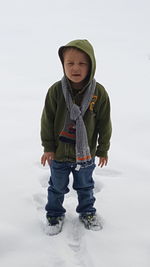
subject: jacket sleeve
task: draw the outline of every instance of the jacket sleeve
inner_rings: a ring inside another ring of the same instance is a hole
[[[44,109],[43,110],[41,120],[41,137],[42,145],[44,148],[44,152],[55,152],[55,147],[54,128],[54,124],[56,109],[56,98],[55,100],[53,89],[55,89],[51,87],[48,92],[46,96]]]
[[[98,135],[98,143],[96,151],[96,156],[101,157],[107,157],[107,153],[109,149],[110,145],[110,141],[112,130],[111,120],[110,115],[110,102],[108,94],[105,92],[106,93],[103,101],[100,107],[99,112],[99,117],[97,125]]]

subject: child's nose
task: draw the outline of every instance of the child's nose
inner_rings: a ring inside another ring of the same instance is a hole
[[[79,69],[79,65],[78,64],[74,64],[73,66],[73,70],[76,71],[80,70]]]

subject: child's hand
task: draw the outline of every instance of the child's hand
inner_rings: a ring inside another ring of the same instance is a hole
[[[55,154],[54,152],[46,152],[42,155],[41,159],[41,163],[44,167],[46,162],[46,160],[49,165],[52,159],[53,161]]]
[[[99,161],[98,166],[102,167],[101,168],[105,165],[106,166],[108,162],[108,157],[99,157]]]

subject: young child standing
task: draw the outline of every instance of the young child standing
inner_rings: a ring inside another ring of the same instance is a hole
[[[92,176],[93,171],[95,167],[95,156],[99,157],[98,166],[102,167],[107,164],[108,158],[107,154],[110,144],[111,130],[110,107],[109,97],[106,91],[102,85],[95,81],[94,77],[96,66],[96,62],[92,45],[86,40],[74,40],[64,46],[60,47],[58,52],[63,67],[64,75],[62,79],[51,86],[47,94],[41,120],[41,138],[44,149],[44,153],[41,158],[41,164],[45,167],[46,160],[50,166],[51,174],[48,190],[48,201],[46,205],[46,216],[49,228],[49,234],[56,234],[61,231],[66,210],[63,206],[64,195],[69,192],[68,186],[69,182],[69,175],[72,171],[73,177],[73,188],[77,191],[78,199],[78,205],[76,210],[79,214],[79,218],[88,229],[97,230],[101,229],[101,225],[96,213],[96,209],[94,206],[95,198],[93,194],[94,182]]]

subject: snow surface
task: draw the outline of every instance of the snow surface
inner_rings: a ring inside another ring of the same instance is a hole
[[[0,137],[1,162],[0,185],[0,266],[5,267],[13,266],[18,267],[73,267],[77,266],[86,267],[150,267],[150,163],[150,144],[149,140],[150,132],[150,78],[150,15],[150,2],[145,0],[113,0],[74,1],[66,0],[60,1],[16,0],[12,1],[6,0],[0,2],[0,71],[1,75],[0,84],[0,120],[1,124]],[[40,165],[42,150],[40,143],[40,118],[46,93],[50,85],[62,77],[62,70],[57,53],[58,47],[76,38],[88,38],[94,46],[97,60],[97,66],[96,79],[104,85],[111,97],[113,130],[112,143],[109,155],[109,165],[101,170],[97,166],[94,174],[95,184],[96,207],[104,222],[104,230],[97,232],[88,231],[80,224],[75,210],[77,203],[76,193],[72,189],[72,177],[70,177],[70,192],[66,196],[64,204],[67,210],[66,219],[62,233],[57,236],[49,237],[44,232],[45,213],[44,209],[47,195],[47,182],[49,178],[49,169]]]

